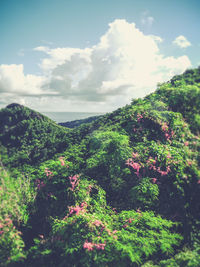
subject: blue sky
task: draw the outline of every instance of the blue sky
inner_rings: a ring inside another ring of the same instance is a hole
[[[106,112],[129,103],[132,98],[144,96],[155,89],[157,83],[167,80],[175,74],[182,73],[185,69],[200,66],[200,37],[199,33],[200,19],[200,0],[171,0],[165,1],[151,0],[141,1],[127,0],[110,0],[105,1],[85,0],[0,0],[0,96],[0,108],[12,102],[19,102],[40,111],[67,111]]]

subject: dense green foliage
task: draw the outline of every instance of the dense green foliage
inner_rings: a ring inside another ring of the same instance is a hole
[[[0,214],[0,258],[1,266],[53,266],[141,266],[200,266],[200,247],[199,233],[200,227],[200,205],[199,201],[200,189],[200,141],[199,137],[200,123],[199,111],[200,107],[200,68],[186,71],[183,75],[176,76],[169,82],[158,86],[157,91],[142,99],[133,100],[131,104],[71,129],[62,127],[40,114],[20,105],[13,104],[0,111],[0,141],[1,147],[0,192],[2,208]]]
[[[62,151],[64,147],[66,148],[68,141],[66,135],[67,129],[60,127],[55,123],[46,117],[40,114],[21,105],[17,104],[12,104],[3,109],[0,112],[0,141],[2,146],[6,147],[9,156],[7,164],[9,163],[13,166],[18,166],[26,163],[31,164],[48,159],[49,155],[51,157],[57,152]]]

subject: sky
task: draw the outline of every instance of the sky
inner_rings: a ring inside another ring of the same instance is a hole
[[[41,112],[51,111],[82,112],[109,112],[130,103],[132,99],[142,97],[156,90],[157,84],[170,80],[174,75],[183,73],[187,69],[200,66],[200,37],[199,33],[200,23],[200,0],[194,0],[104,0],[99,1],[93,0],[0,0],[0,109],[13,102],[19,103]]]

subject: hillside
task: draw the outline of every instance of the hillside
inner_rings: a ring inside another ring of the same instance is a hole
[[[53,266],[128,266],[200,266],[200,238],[200,206],[199,202],[200,186],[200,141],[199,137],[200,125],[200,85],[200,68],[187,71],[182,75],[176,76],[167,83],[159,85],[156,91],[143,99],[133,100],[131,104],[112,112],[83,123],[71,129],[60,126],[38,113],[20,105],[13,104],[0,111],[1,170],[0,194],[3,199],[0,217],[0,258],[3,266]]]
[[[45,160],[52,156],[58,152],[63,151],[63,148],[67,146],[68,141],[66,137],[67,129],[61,127],[51,120],[43,115],[28,108],[18,104],[13,103],[9,105],[5,108],[0,111],[0,142],[3,147],[0,149],[3,151],[7,150],[8,157],[4,164],[11,164],[12,166],[16,166],[27,163],[30,164],[35,164],[36,162]]]

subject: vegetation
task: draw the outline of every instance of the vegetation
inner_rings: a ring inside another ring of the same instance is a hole
[[[17,104],[13,104],[0,111],[0,140],[1,150],[0,185],[1,208],[0,217],[0,266],[53,266],[126,266],[200,266],[200,247],[199,231],[200,227],[200,205],[199,201],[200,189],[200,141],[199,137],[200,125],[200,68],[186,71],[183,75],[175,76],[170,82],[159,85],[156,91],[143,99],[133,100],[131,104],[105,115],[87,121],[72,129],[60,126],[41,114]]]

